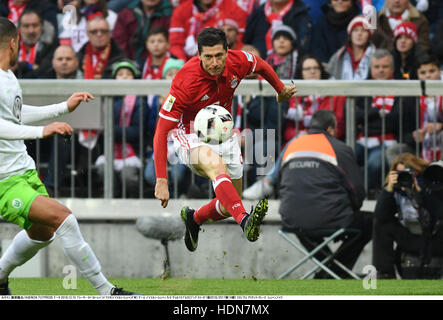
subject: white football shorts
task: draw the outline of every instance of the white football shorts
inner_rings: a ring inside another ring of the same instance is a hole
[[[237,134],[233,134],[230,139],[220,144],[210,144],[202,142],[195,133],[186,134],[183,130],[177,129],[170,136],[173,142],[173,148],[181,164],[182,163],[189,167],[195,174],[199,175],[190,160],[190,151],[193,149],[204,145],[209,147],[220,156],[226,165],[231,179],[236,180],[242,178],[243,174],[243,160]],[[204,161],[204,159],[199,159],[200,161]]]

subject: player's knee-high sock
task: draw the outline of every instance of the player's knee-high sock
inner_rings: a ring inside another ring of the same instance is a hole
[[[229,212],[234,219],[240,224],[244,217],[247,215],[243,205],[241,199],[230,178],[225,174],[220,174],[212,181],[213,185],[213,188],[217,198],[225,209]]]
[[[55,235],[47,241],[40,241],[34,240],[30,238],[25,230],[22,230],[15,236],[11,244],[3,255],[0,261],[0,284],[6,281],[10,273],[17,267],[23,264],[29,260],[41,249],[45,247],[51,243],[54,239]]]
[[[73,214],[70,214],[62,223],[56,231],[57,236],[60,238],[62,246],[66,255],[78,269],[84,277],[88,279],[92,286],[102,295],[110,294],[111,289],[114,287],[101,272],[101,267],[99,262],[89,245],[84,240],[81,234],[77,220]]]
[[[225,215],[224,215],[220,207],[220,201],[216,198],[214,198],[207,204],[203,206],[194,212],[194,219],[196,223],[200,225],[204,223],[209,220],[214,221],[216,221],[224,219],[230,217]]]

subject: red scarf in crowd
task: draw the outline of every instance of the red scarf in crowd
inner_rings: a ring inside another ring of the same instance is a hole
[[[23,5],[16,5],[13,0],[9,0],[8,3],[9,12],[8,19],[12,22],[17,25],[20,17],[22,14],[26,6],[25,4]]]
[[[123,128],[128,128],[132,119],[133,114],[137,97],[134,95],[128,95],[124,97],[124,100],[121,109],[119,122],[119,126]],[[133,147],[130,143],[126,143],[125,156],[123,157],[123,143],[114,143],[114,153],[115,159],[119,159],[128,158],[136,155],[135,151]]]
[[[89,42],[85,49],[85,54],[83,59],[83,63],[84,79],[100,79],[106,65],[109,59],[111,46],[110,43],[104,50],[94,50]],[[81,130],[79,134],[80,143],[81,143],[91,149],[95,146],[98,138],[98,134],[97,130]]]
[[[195,4],[194,6],[193,4],[192,12],[192,16],[189,21],[190,24],[188,36],[191,35],[196,39],[206,21],[207,21],[219,12],[219,8],[223,2],[223,0],[215,0],[213,6],[208,9],[208,10],[204,12],[200,12]]]
[[[348,46],[346,46],[346,49],[349,53],[351,58],[352,68],[353,66],[353,70],[355,73],[358,69],[361,61],[364,55],[364,52],[363,55],[358,59],[359,60],[355,59],[352,47]]]
[[[85,50],[85,55],[83,61],[84,79],[101,79],[101,76],[106,66],[109,59],[111,48],[110,43],[105,49],[99,50],[94,50],[89,42]]]
[[[395,97],[393,96],[374,96],[372,100],[372,106],[373,108],[377,108],[384,111],[385,114],[389,114],[392,110],[394,103]],[[388,141],[395,141],[395,135],[390,133],[386,133],[385,136],[385,142]],[[379,140],[381,144],[382,141],[382,134],[376,136]]]
[[[28,48],[22,40],[21,38],[20,40],[19,58],[19,62],[29,62],[27,63],[33,64],[35,63],[36,55],[37,50],[38,42],[29,49]]]
[[[283,18],[289,11],[292,8],[293,0],[289,0],[288,2],[282,10],[278,13],[276,13],[272,12],[271,2],[272,1],[268,0],[265,5],[265,6],[264,10],[267,22],[270,24],[270,27],[265,35],[266,45],[267,52],[270,53],[272,49],[272,32],[273,28],[283,23]]]
[[[168,51],[163,59],[160,65],[161,66],[156,66],[152,65],[152,57],[150,54],[146,60],[143,70],[143,75],[142,79],[154,79],[152,80],[162,79],[163,68],[166,62],[169,59],[170,55]]]

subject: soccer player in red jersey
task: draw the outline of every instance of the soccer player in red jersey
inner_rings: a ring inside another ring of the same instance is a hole
[[[179,159],[198,175],[211,179],[216,198],[196,211],[185,206],[181,211],[181,216],[186,226],[185,241],[188,250],[193,251],[197,248],[198,235],[201,224],[209,220],[214,221],[232,216],[242,228],[248,241],[257,241],[260,231],[260,225],[266,214],[268,205],[267,199],[261,200],[249,215],[246,211],[241,200],[243,167],[240,148],[236,135],[219,145],[206,144],[200,141],[195,133],[191,132],[190,124],[200,109],[212,104],[221,105],[231,112],[231,106],[235,90],[243,78],[252,73],[259,74],[271,84],[277,93],[277,102],[286,101],[297,92],[296,86],[285,85],[280,81],[272,68],[262,59],[248,52],[237,50],[228,50],[225,33],[217,28],[204,28],[198,36],[198,56],[192,58],[182,67],[173,80],[169,93],[159,112],[159,118],[154,138],[154,157],[156,176],[155,197],[160,200],[163,207],[167,206],[169,199],[167,168],[167,137],[171,132],[175,151]]]

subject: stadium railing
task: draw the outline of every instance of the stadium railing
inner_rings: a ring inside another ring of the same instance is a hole
[[[117,183],[114,178],[113,159],[114,155],[113,118],[113,98],[117,96],[130,95],[142,96],[153,95],[167,95],[171,82],[167,80],[127,80],[121,81],[110,80],[19,80],[23,91],[23,100],[25,104],[34,105],[47,105],[65,100],[75,91],[90,91],[95,97],[94,102],[81,106],[74,113],[60,117],[59,121],[66,121],[76,130],[98,130],[102,132],[105,158],[103,189],[103,198],[108,199],[113,198],[113,190]],[[377,81],[346,81],[324,80],[317,81],[305,80],[298,80],[293,82],[298,88],[298,95],[346,96],[346,143],[354,149],[356,140],[355,119],[355,98],[365,96],[382,96],[417,97],[425,94],[429,97],[443,95],[443,81],[430,81],[422,82],[417,80],[403,81],[399,80]],[[250,80],[243,80],[236,91],[236,95],[243,96],[275,96],[275,91],[266,81]],[[88,148],[87,157],[87,197],[91,198],[93,194],[93,166],[91,150]],[[70,197],[76,197],[75,188],[75,177],[77,173],[75,165],[75,156],[74,143],[72,147],[70,170],[71,181],[70,186]],[[54,146],[55,177],[55,198],[59,189],[57,176],[60,172],[57,161],[57,142]],[[141,167],[140,173],[138,198],[144,198],[144,184],[143,173],[144,167]],[[37,141],[36,167],[40,169],[45,166],[40,160],[39,141]],[[144,126],[141,122],[140,129],[140,154],[144,154],[143,137]],[[177,182],[175,181],[172,197],[177,197]],[[364,169],[366,186],[368,177],[366,160]],[[278,134],[278,152],[281,148],[282,137]],[[383,161],[382,176],[382,182],[387,170]],[[126,197],[125,186],[123,181],[123,198]],[[279,120],[277,133],[283,124]],[[245,174],[244,185],[249,185]],[[123,145],[125,146],[125,134],[123,134]],[[416,107],[417,115],[419,111],[418,102]],[[246,117],[243,117],[243,124],[246,124]],[[417,156],[419,148],[417,143],[416,150]],[[292,81],[283,81],[289,85]],[[146,103],[146,99],[142,99],[142,103]],[[141,159],[144,165],[146,159]],[[74,134],[73,139],[79,138]],[[211,195],[210,189],[207,196]]]

